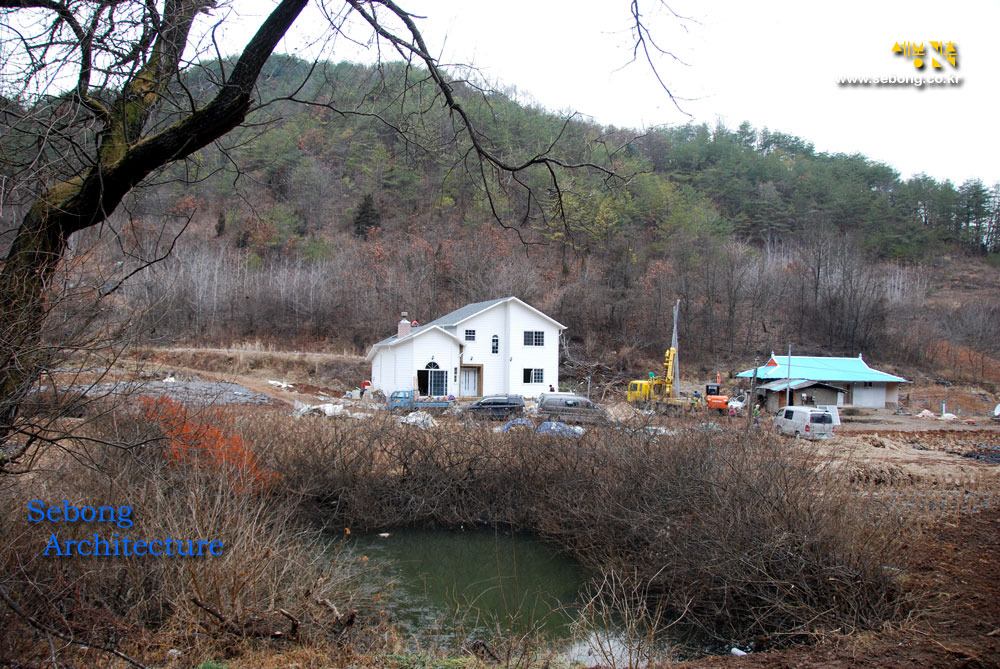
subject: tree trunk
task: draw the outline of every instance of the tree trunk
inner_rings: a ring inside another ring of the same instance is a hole
[[[16,427],[19,405],[37,376],[41,359],[40,335],[47,308],[47,291],[72,233],[103,222],[118,206],[127,193],[155,170],[188,156],[241,124],[251,104],[254,84],[267,59],[306,4],[308,0],[282,0],[248,44],[224,86],[209,103],[157,134],[143,139],[141,131],[170,80],[177,76],[179,59],[186,45],[191,24],[202,2],[167,2],[161,30],[149,62],[125,84],[115,108],[122,112],[107,115],[105,131],[91,166],[85,173],[50,188],[30,209],[17,231],[0,274],[0,344],[3,348],[0,389],[0,444],[5,443]],[[87,94],[87,81],[81,76],[82,96]],[[0,455],[0,467],[13,458]]]

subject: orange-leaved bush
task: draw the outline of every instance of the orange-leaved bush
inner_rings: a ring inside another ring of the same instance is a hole
[[[143,418],[157,424],[169,441],[165,450],[166,459],[173,464],[186,464],[209,470],[237,473],[236,485],[241,489],[248,485],[255,490],[262,490],[274,482],[278,475],[263,469],[239,432],[233,429],[229,418],[218,410],[201,410],[193,417],[184,404],[165,397],[155,398],[141,397]]]

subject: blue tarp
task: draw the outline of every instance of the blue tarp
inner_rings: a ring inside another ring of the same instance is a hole
[[[537,433],[551,435],[577,437],[584,433],[584,428],[577,426],[576,427],[568,425],[562,422],[547,421],[540,424],[536,430]]]
[[[518,418],[510,421],[501,426],[494,428],[494,431],[498,431],[507,432],[515,426],[527,426],[533,430],[534,428],[534,423],[530,420],[526,418]]]

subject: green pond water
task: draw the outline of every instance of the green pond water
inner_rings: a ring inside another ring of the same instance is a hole
[[[534,629],[553,642],[569,639],[584,575],[579,563],[535,538],[492,530],[464,532],[405,530],[391,532],[390,536],[354,535],[346,540],[357,559],[380,578],[380,596],[395,623],[414,636],[450,638],[458,634],[480,637],[500,631],[507,633],[524,633]]]

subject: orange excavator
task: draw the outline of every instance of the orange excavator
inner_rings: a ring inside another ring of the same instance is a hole
[[[710,383],[706,384],[705,393],[705,406],[710,409],[715,409],[722,413],[726,412],[728,409],[729,396],[722,393],[722,385],[721,372],[717,372],[715,383]]]

